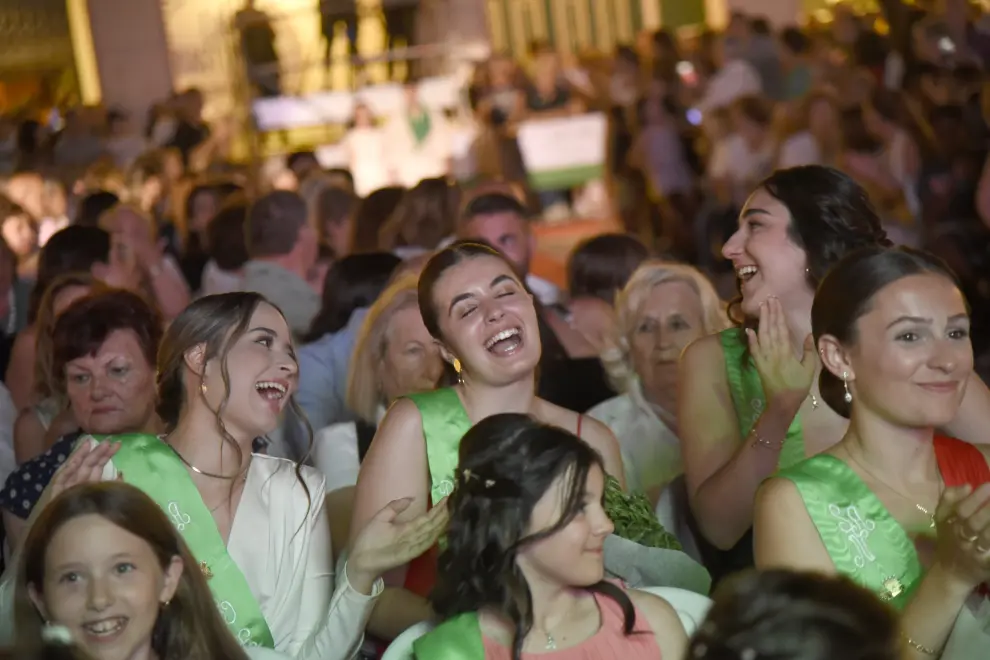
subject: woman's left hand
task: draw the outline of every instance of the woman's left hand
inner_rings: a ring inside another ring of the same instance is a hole
[[[427,513],[407,522],[396,522],[396,518],[410,506],[412,498],[393,501],[376,514],[359,534],[352,545],[347,561],[347,576],[353,588],[363,593],[370,593],[374,583],[383,573],[406,564],[433,546],[445,529],[448,521],[446,500],[441,501]]]

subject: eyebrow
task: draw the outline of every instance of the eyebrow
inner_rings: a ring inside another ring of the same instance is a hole
[[[746,208],[742,214],[742,218],[747,218],[756,215],[770,215],[770,213],[764,209],[760,208]]]
[[[248,332],[256,332],[258,331],[267,333],[273,336],[277,336],[277,332],[270,328],[261,326],[250,329]]]
[[[450,315],[457,304],[465,300],[475,297],[473,293],[463,293],[453,298],[448,308],[448,315]],[[489,288],[493,288],[499,284],[506,281],[515,282],[514,278],[511,275],[503,274],[495,277],[489,284]]]
[[[891,322],[887,327],[888,329],[900,323],[908,322],[931,325],[934,321],[930,318],[904,315]],[[967,319],[968,315],[964,313],[960,313],[953,316],[948,319],[950,322]]]

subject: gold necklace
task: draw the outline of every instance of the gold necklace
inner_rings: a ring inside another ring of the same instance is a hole
[[[845,449],[846,454],[861,468],[874,479],[889,490],[908,502],[913,504],[915,508],[929,518],[929,528],[933,530],[936,526],[934,513],[930,511],[915,500],[915,499],[904,494],[887,483],[861,462],[847,449]],[[939,490],[939,497],[941,497],[941,484]]]

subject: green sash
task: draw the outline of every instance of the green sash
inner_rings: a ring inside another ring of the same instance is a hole
[[[919,581],[923,572],[914,544],[907,533],[865,483],[846,463],[831,455],[820,454],[779,472],[778,476],[791,480],[799,491],[809,514],[837,570],[861,585],[873,591],[898,609],[903,609]]]
[[[133,434],[112,437],[122,445],[111,461],[127,482],[140,488],[163,509],[181,534],[208,581],[222,616],[241,645],[274,648],[273,636],[242,572],[229,555],[227,549],[211,515],[184,465],[171,448],[154,435]]]
[[[485,660],[485,651],[478,616],[474,611],[453,617],[414,642],[413,647],[415,660]]]
[[[747,437],[766,406],[766,398],[759,375],[752,359],[748,352],[748,346],[744,331],[740,328],[730,328],[720,333],[719,337],[722,345],[727,376],[731,395],[738,420],[740,433],[743,438]],[[783,469],[803,461],[806,457],[799,413],[789,426],[778,460],[778,468]]]
[[[459,446],[462,438],[472,426],[471,422],[455,390],[450,387],[416,394],[409,396],[419,410],[421,415],[431,481],[431,500],[434,505],[453,491],[454,484],[453,480],[459,460]]]
[[[419,409],[421,415],[431,481],[431,500],[434,505],[453,491],[455,474],[459,460],[459,446],[462,438],[473,426],[455,390],[449,387],[408,396]],[[681,550],[681,546],[675,537],[664,529],[656,518],[652,506],[642,494],[627,494],[622,492],[617,481],[609,475],[607,482],[605,509],[615,525],[615,533],[619,536],[648,547]]]

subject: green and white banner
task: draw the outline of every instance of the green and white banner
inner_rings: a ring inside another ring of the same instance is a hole
[[[608,131],[608,119],[602,112],[560,118],[531,120],[520,123],[517,134],[517,140],[531,188],[538,191],[570,189],[603,177],[605,172]]]

